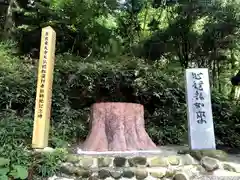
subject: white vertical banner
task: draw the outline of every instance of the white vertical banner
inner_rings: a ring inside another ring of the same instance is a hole
[[[192,150],[211,149],[216,149],[214,130],[212,111],[211,98],[211,94],[209,82],[209,74],[207,68],[192,68],[190,69],[186,69],[185,75],[186,81],[186,91],[188,122],[188,129],[189,145]]]

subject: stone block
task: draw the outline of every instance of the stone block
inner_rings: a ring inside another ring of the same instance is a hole
[[[92,167],[94,160],[94,158],[92,157],[85,157],[83,158],[82,158],[81,162],[81,166],[85,169]]]
[[[167,158],[167,159],[170,165],[180,165],[180,157],[178,156],[170,156],[168,157]]]
[[[89,178],[91,176],[92,172],[90,170],[82,169],[78,168],[75,174],[76,174],[77,177],[85,178]]]
[[[205,158],[204,156],[201,160],[201,165],[208,171],[213,171],[219,168],[219,163],[220,163],[217,159],[205,156]]]
[[[150,175],[151,176],[155,178],[159,178],[158,179],[162,178],[166,175],[167,171],[167,169],[165,168],[157,168],[155,169],[151,168],[148,170]]]
[[[98,171],[98,176],[100,179],[104,179],[110,177],[111,175],[109,171],[110,170],[102,169]]]
[[[112,176],[114,179],[118,179],[121,178],[122,174],[123,174],[122,170],[112,169],[114,170],[110,171],[111,178]]]
[[[182,172],[180,173],[176,173],[173,178],[173,180],[189,180],[189,178],[187,174]]]
[[[199,162],[193,158],[190,154],[185,154],[185,155],[181,157],[182,163],[184,165],[188,165],[199,164]]]
[[[80,160],[79,156],[70,154],[68,156],[67,154],[66,160],[67,162],[74,163],[78,163]]]
[[[169,165],[168,160],[164,157],[153,157],[150,161],[150,166],[153,167],[167,167]]]
[[[124,167],[126,164],[126,158],[124,157],[115,157],[113,162],[116,167]]]
[[[185,151],[180,151],[177,153],[182,154],[189,154],[193,157],[198,160],[201,160],[202,158],[202,157],[206,156],[210,157],[223,161],[227,160],[228,156],[227,153],[221,150],[183,150]]]
[[[99,157],[98,160],[98,167],[109,167],[110,166],[112,162],[112,158],[108,157]]]
[[[135,157],[128,159],[128,162],[131,167],[145,167],[147,163],[147,161],[146,157]]]
[[[146,169],[142,168],[137,168],[135,171],[135,175],[137,180],[142,180],[148,177],[148,171]]]
[[[125,168],[123,172],[123,177],[126,178],[133,178],[135,175],[135,169],[133,168]]]

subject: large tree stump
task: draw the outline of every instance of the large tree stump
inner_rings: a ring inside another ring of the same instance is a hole
[[[84,142],[82,150],[87,151],[120,151],[143,150],[151,150],[156,148],[156,146],[148,135],[145,130],[144,123],[144,109],[143,105],[139,104],[131,103],[107,102],[97,103],[92,105],[91,110],[90,123],[91,129],[85,142]]]

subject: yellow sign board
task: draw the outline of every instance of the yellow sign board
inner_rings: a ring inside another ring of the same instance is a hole
[[[34,124],[32,142],[32,147],[36,149],[40,149],[44,148],[48,146],[48,140],[49,132],[51,107],[52,99],[52,89],[53,75],[55,56],[56,34],[56,32],[49,26],[42,29],[39,64],[38,73],[37,87],[35,107]]]

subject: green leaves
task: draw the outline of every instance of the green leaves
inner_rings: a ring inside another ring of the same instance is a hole
[[[28,175],[28,171],[27,167],[24,166],[11,164],[11,163],[10,159],[8,159],[0,157],[0,180],[8,180],[9,177],[11,177],[15,179],[19,179],[23,180],[27,179]]]
[[[239,54],[237,44],[240,38],[237,6],[233,4],[224,6],[215,6],[206,8],[188,3],[179,6],[172,1],[175,6],[165,8],[162,1],[154,1],[158,8],[152,8],[151,1],[137,0],[128,0],[120,9],[117,1],[105,0],[94,1],[90,0],[55,0],[47,2],[39,1],[35,7],[25,9],[16,16],[15,23],[17,27],[15,36],[19,43],[17,48],[22,47],[22,52],[27,53],[33,48],[39,48],[40,27],[47,25],[53,26],[57,33],[57,46],[53,88],[50,139],[50,147],[65,147],[77,139],[84,140],[89,130],[88,124],[89,108],[93,103],[101,101],[115,101],[140,103],[144,105],[147,130],[155,142],[179,144],[186,140],[186,107],[184,85],[184,75],[182,69],[191,65],[209,67],[215,90],[217,85],[224,90],[230,74],[239,67],[231,71],[229,69],[230,50]],[[36,86],[36,66],[25,62],[26,57],[22,58],[12,54],[13,49],[0,42],[0,110],[1,114],[0,127],[0,141],[5,143],[0,148],[0,155],[10,158],[9,162],[2,159],[2,178],[6,177],[6,174],[19,178],[25,178],[27,167],[31,165],[31,158],[26,150],[31,143]],[[216,132],[219,142],[240,146],[238,127],[233,124],[239,124],[239,114],[237,109],[233,108],[232,102],[219,95],[213,94],[213,110],[216,126]],[[58,170],[57,161],[62,158],[46,155],[37,162],[38,174],[45,176],[52,174]],[[240,64],[236,57],[232,64]],[[231,133],[227,133],[225,129],[231,129]],[[37,32],[31,30],[39,28]],[[142,47],[140,40],[144,40]],[[140,58],[133,57],[137,54]],[[225,76],[219,76],[222,72]],[[144,39],[150,36],[149,40]],[[224,77],[218,81],[219,77]],[[225,92],[221,93],[226,96]]]
[[[29,163],[24,162],[24,161],[17,163],[17,160],[11,158],[12,160],[6,158],[0,157],[0,164],[1,162],[0,171],[0,180],[5,180],[6,178],[15,179],[19,179],[24,180],[28,178],[28,171],[29,167],[34,168],[34,175],[36,175],[40,177],[48,177],[54,175],[59,170],[60,164],[64,161],[66,156],[68,152],[63,148],[56,148],[54,152],[45,152],[41,154],[38,153],[34,154],[30,153],[28,154],[29,158]],[[11,150],[12,152],[18,150]],[[25,151],[23,149],[22,152],[17,153],[21,153]]]
[[[52,176],[57,173],[58,169],[59,171],[60,164],[64,161],[67,154],[67,152],[65,149],[57,148],[56,148],[54,152],[48,153],[43,153],[40,155],[34,155],[34,163],[36,162],[35,166],[36,172],[39,176],[43,177],[47,177]]]
[[[8,176],[6,175],[2,175],[1,177],[0,175],[0,180],[9,180]]]
[[[8,166],[10,164],[10,160],[5,158],[0,157],[0,167]]]
[[[9,172],[11,170],[8,168],[0,168],[0,177],[2,176],[6,176]]]
[[[28,171],[26,167],[18,165],[13,165],[12,168],[11,173],[10,171],[9,175],[16,179],[20,179],[24,180],[25,179],[28,177]]]

